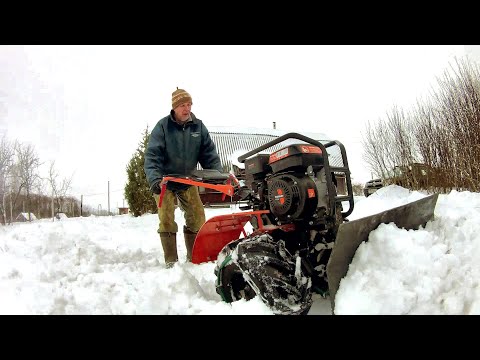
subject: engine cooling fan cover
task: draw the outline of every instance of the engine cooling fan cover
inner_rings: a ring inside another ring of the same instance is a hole
[[[284,218],[289,215],[292,216],[298,208],[300,197],[300,189],[292,177],[283,177],[273,178],[268,188],[268,198],[272,213],[280,218]]]

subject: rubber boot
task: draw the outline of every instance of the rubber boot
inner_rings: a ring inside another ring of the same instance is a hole
[[[160,235],[162,245],[164,253],[164,257],[166,266],[166,268],[170,268],[174,266],[174,264],[178,261],[177,246],[176,233],[162,232]]]
[[[192,259],[192,252],[195,240],[197,233],[192,232],[184,227],[184,236],[187,253],[186,261],[191,263]]]

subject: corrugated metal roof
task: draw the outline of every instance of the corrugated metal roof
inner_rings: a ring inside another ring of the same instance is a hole
[[[274,129],[252,128],[228,127],[218,127],[213,126],[208,127],[211,137],[217,148],[221,161],[222,165],[226,171],[232,170],[232,163],[237,165],[243,169],[243,164],[238,163],[238,157],[275,139],[290,132]],[[338,146],[332,146],[327,149],[331,166],[343,166],[343,163],[340,150]],[[262,153],[271,153],[291,144],[296,143],[303,143],[305,142],[297,139],[288,139],[261,152]],[[322,133],[313,133],[303,132],[300,134],[309,137],[322,143],[326,143],[332,140]]]

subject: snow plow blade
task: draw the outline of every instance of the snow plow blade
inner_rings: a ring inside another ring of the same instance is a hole
[[[394,223],[397,227],[409,230],[417,230],[420,226],[424,226],[429,221],[433,219],[438,193],[413,202],[373,215],[341,224],[339,228],[333,249],[327,265],[327,276],[328,280],[332,311],[333,314],[335,307],[335,296],[342,278],[346,275],[350,264],[358,247],[363,242],[368,240],[369,233],[374,230],[382,223]]]

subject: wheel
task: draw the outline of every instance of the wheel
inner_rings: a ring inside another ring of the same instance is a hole
[[[235,241],[229,244],[221,251],[216,268],[217,280],[217,291],[227,303],[242,299],[249,300],[259,295],[263,302],[276,314],[307,314],[311,307],[312,303],[311,281],[310,277],[305,275],[301,260],[298,256],[290,254],[286,248],[283,240],[275,241],[270,234],[263,234]]]
[[[217,265],[215,269],[215,275],[217,276],[216,291],[221,297],[223,301],[230,303],[242,299],[249,300],[255,297],[257,295],[243,277],[243,273],[236,263],[232,260],[232,254],[239,242],[242,240],[237,240],[226,245],[221,251],[217,258]]]

